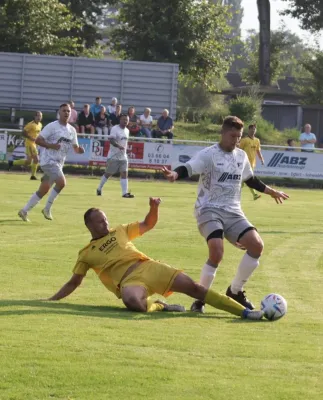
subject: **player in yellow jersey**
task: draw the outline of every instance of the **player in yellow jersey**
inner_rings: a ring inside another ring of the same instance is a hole
[[[251,166],[254,171],[256,164],[256,156],[258,156],[264,166],[264,159],[262,155],[261,150],[260,140],[255,137],[256,131],[256,126],[257,125],[253,124],[248,126],[248,135],[241,139],[239,147],[246,152]],[[260,199],[261,195],[257,194],[253,188],[249,188],[253,196],[254,200]]]
[[[42,124],[41,122],[42,118],[42,114],[40,111],[36,111],[34,118],[34,120],[30,122],[24,127],[23,134],[25,138],[26,159],[18,160],[13,161],[13,160],[9,161],[8,166],[9,171],[13,165],[22,165],[27,167],[31,165],[31,175],[30,180],[37,180],[36,175],[38,165],[39,161],[37,147],[35,141],[42,129]]]
[[[184,307],[177,305],[169,305],[159,300],[154,302],[149,297],[156,293],[166,297],[173,292],[183,293],[201,300],[214,307],[246,319],[259,320],[264,316],[262,311],[250,310],[228,297],[206,289],[182,272],[168,265],[154,260],[136,249],[131,241],[152,229],[158,221],[158,211],[161,200],[157,198],[149,198],[150,209],[143,222],[137,222],[118,226],[114,229],[110,228],[104,211],[94,208],[89,209],[84,216],[85,223],[92,236],[91,242],[80,251],[71,279],[54,295],[48,299],[52,301],[59,300],[71,294],[81,283],[89,269],[93,269],[107,289],[114,293],[117,297],[122,299],[127,308],[132,311],[142,312],[155,311],[185,311]]]

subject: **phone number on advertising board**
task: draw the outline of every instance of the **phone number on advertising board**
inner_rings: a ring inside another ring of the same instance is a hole
[[[152,153],[148,153],[149,163],[152,164],[159,164],[163,165],[163,164],[167,165],[169,162],[170,155],[168,154],[163,154],[155,153],[157,154]]]

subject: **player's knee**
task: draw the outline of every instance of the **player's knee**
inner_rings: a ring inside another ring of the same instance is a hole
[[[249,254],[255,257],[260,257],[263,251],[264,247],[264,243],[260,237],[257,237],[252,243],[247,250]]]

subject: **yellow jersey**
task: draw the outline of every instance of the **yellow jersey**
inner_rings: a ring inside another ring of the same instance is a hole
[[[139,222],[135,222],[127,225],[122,225],[110,230],[108,234],[101,238],[93,240],[80,251],[73,273],[85,276],[89,269],[93,269],[107,289],[114,293],[117,297],[121,297],[118,285],[128,268],[136,262],[150,260],[150,258],[138,250],[131,241],[140,235]]]
[[[260,140],[257,138],[251,138],[248,136],[241,139],[239,147],[246,152],[247,155],[251,166],[254,169],[256,165],[256,161],[257,151],[259,151],[261,147],[260,146]]]
[[[24,128],[24,130],[31,138],[36,139],[41,131],[42,129],[42,123],[40,122],[36,123],[35,121],[30,121]],[[26,137],[25,144],[28,145],[34,144],[35,143],[27,138]]]

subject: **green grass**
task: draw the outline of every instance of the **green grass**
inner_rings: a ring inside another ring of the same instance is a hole
[[[69,297],[57,303],[48,303],[37,300],[50,296],[70,278],[78,250],[90,239],[82,221],[83,212],[92,205],[105,209],[112,225],[143,219],[148,209],[148,196],[162,196],[163,201],[160,212],[160,221],[155,229],[136,241],[137,247],[151,256],[183,269],[196,280],[207,255],[206,246],[197,231],[192,213],[197,184],[170,184],[152,181],[129,181],[136,198],[132,200],[121,199],[119,180],[108,181],[102,197],[94,196],[98,178],[68,177],[68,185],[55,204],[52,223],[43,219],[40,205],[30,213],[31,224],[21,222],[16,214],[38,185],[23,174],[0,174],[0,235],[1,239],[0,310],[1,319],[0,332],[0,400],[43,400],[48,399],[73,400],[139,399],[186,400],[224,399],[255,400],[317,400],[322,398],[322,324],[323,214],[319,211],[323,200],[323,191],[290,190],[291,200],[279,207],[268,197],[252,202],[249,190],[243,189],[243,207],[248,217],[257,227],[265,242],[265,249],[261,265],[247,285],[248,296],[257,304],[269,292],[281,293],[288,301],[288,314],[281,321],[250,323],[208,307],[205,315],[156,313],[143,314],[127,312],[121,302],[106,290],[93,273],[89,273],[81,287]],[[234,274],[242,253],[226,243],[224,259],[214,284],[216,290],[224,292]],[[190,308],[191,300],[183,295],[175,295],[169,299]]]

